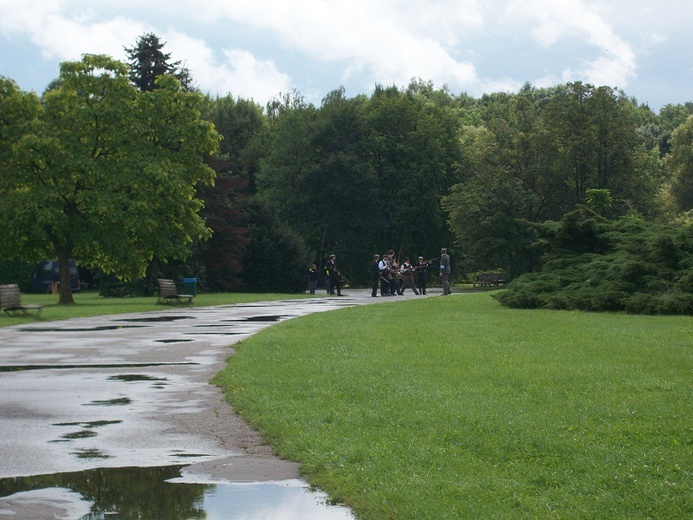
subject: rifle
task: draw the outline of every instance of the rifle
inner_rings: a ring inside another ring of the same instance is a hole
[[[345,284],[350,285],[350,281],[337,269],[335,268],[334,270],[336,275],[339,280],[341,284]]]
[[[442,257],[438,257],[428,260],[424,260],[424,263],[427,264],[424,268],[424,266],[413,266],[414,271],[415,270],[418,269],[425,269],[432,265],[432,263],[436,260],[438,260]]]

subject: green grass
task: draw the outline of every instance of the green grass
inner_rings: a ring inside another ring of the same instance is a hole
[[[301,462],[302,471],[310,483],[327,491],[336,501],[350,505],[361,519],[527,518],[598,519],[693,518],[693,347],[691,318],[506,309],[486,294],[468,294],[319,313],[278,324],[240,343],[227,368],[216,379],[240,414],[257,427],[281,456]]]
[[[157,296],[145,297],[117,298],[105,298],[94,292],[83,292],[74,295],[75,304],[64,305],[58,304],[58,295],[34,294],[22,294],[22,303],[44,305],[38,321],[33,312],[26,316],[9,317],[4,313],[0,313],[0,327],[42,321],[53,321],[74,318],[140,312],[159,311],[174,308],[186,308],[188,305],[156,305]],[[207,293],[197,295],[193,301],[192,307],[201,307],[274,300],[310,297],[303,294],[277,294],[259,293],[255,294],[237,293]]]

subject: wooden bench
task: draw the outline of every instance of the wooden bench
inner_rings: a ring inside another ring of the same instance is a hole
[[[489,286],[498,286],[506,283],[506,276],[502,273],[483,273],[478,275],[476,280],[473,284],[474,287]]]
[[[158,298],[156,304],[165,303],[184,303],[187,299],[187,303],[191,303],[195,295],[181,294],[178,291],[174,281],[170,279],[158,279],[157,281],[159,288]]]
[[[40,305],[22,305],[21,300],[21,296],[18,284],[7,284],[5,285],[0,285],[0,308],[9,316],[27,315],[31,311],[36,312],[36,318],[40,315],[42,308]]]

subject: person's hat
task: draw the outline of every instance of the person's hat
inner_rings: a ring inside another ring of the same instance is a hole
[[[331,254],[330,253],[329,258],[335,258],[336,256],[335,254]]]
[[[423,256],[419,256],[418,258],[419,260],[423,260],[424,257]]]
[[[374,258],[377,258],[375,257],[379,258],[380,255],[378,254],[374,254]]]
[[[446,248],[442,248],[441,251],[441,253],[446,253]]]

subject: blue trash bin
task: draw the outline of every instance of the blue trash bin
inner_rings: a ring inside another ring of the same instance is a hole
[[[182,284],[182,290],[183,294],[191,295],[196,297],[197,278],[184,278]]]

